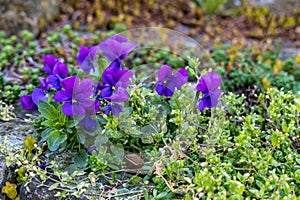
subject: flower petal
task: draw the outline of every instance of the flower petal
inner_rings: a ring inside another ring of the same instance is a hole
[[[83,108],[80,104],[76,103],[74,103],[72,104],[73,114],[78,116],[80,116],[78,117],[84,116],[85,112],[84,106]]]
[[[163,65],[158,71],[158,81],[161,81],[162,82],[171,78],[172,76],[172,68],[168,65]]]
[[[125,70],[119,70],[116,74],[116,79],[117,83],[115,85],[116,87],[120,87],[127,88],[130,84],[130,78],[134,77],[133,76],[133,73],[131,71]]]
[[[53,75],[49,75],[51,76],[48,76],[47,80],[48,80],[50,86],[54,88],[58,91],[61,90],[61,86],[60,82],[61,84],[59,77]]]
[[[41,88],[35,88],[32,93],[32,101],[37,105],[39,104],[37,103],[41,100],[44,101],[48,100],[47,99],[46,95]]]
[[[58,61],[58,59],[56,59],[53,55],[49,54],[50,55],[44,55],[43,58],[45,65],[43,69],[43,71],[49,73],[51,75],[53,72],[53,68]]]
[[[35,102],[32,101],[32,96],[30,95],[24,95],[20,97],[20,102],[23,108],[27,110],[33,110],[37,109],[37,105],[33,103]]]
[[[58,102],[62,102],[67,101],[72,99],[72,94],[71,94],[67,91],[65,90],[61,90],[63,91],[58,91],[53,98],[54,100]]]
[[[119,116],[120,112],[123,112],[124,110],[122,105],[120,104],[114,103],[113,102],[112,107],[111,111],[112,109],[112,114],[115,116]]]
[[[220,86],[221,82],[221,77],[215,72],[209,72],[207,73],[201,77],[199,84],[196,87],[197,90],[203,92],[201,93],[206,93],[206,92],[215,90],[216,89]]]
[[[112,95],[113,96],[106,98],[108,99],[112,102],[124,102],[128,100],[129,96],[126,90],[127,89],[125,89],[121,87],[117,88],[117,89],[116,93]]]
[[[68,70],[67,66],[63,63],[61,62],[57,62],[59,63],[56,63],[53,69],[53,75],[56,75],[62,77],[60,78],[65,78],[68,74],[69,71]]]
[[[65,102],[62,107],[62,110],[65,115],[69,116],[73,116],[73,112],[72,103],[70,102]]]
[[[73,92],[73,88],[76,86],[78,86],[78,77],[76,76],[70,76],[72,77],[67,78],[62,81],[61,80],[61,85],[67,92],[68,90],[68,93],[72,94]]]
[[[156,90],[159,95],[164,96],[172,96],[174,92],[175,88],[175,86],[172,87],[168,87],[166,86],[160,82],[159,81],[156,85]]]
[[[112,86],[108,86],[106,87],[102,90],[101,91],[100,96],[101,98],[110,97],[113,93],[113,91],[111,87]]]
[[[175,86],[178,90],[180,90],[183,84],[184,85],[188,80],[188,73],[184,68],[180,68],[177,73],[173,76],[172,81]]]

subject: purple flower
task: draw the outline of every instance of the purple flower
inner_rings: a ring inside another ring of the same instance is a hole
[[[35,88],[33,91],[31,97],[32,95],[32,100],[37,106],[38,104],[38,103],[40,100],[45,101],[47,101],[47,96],[42,89],[43,88]]]
[[[42,168],[40,169],[45,170],[47,166],[47,162],[43,162],[42,164],[37,167]]]
[[[124,88],[128,87],[130,83],[130,79],[133,75],[132,71],[124,70],[115,71],[114,69],[110,68],[106,68],[103,73],[102,76],[102,83],[99,82],[96,89],[96,93],[97,99],[102,98],[106,98],[112,96],[119,87]],[[100,95],[97,94],[101,93],[100,94]]]
[[[80,84],[77,76],[73,76],[63,80],[61,83],[62,88],[64,88],[64,90],[58,91],[53,98],[55,101],[60,102],[64,102],[62,109],[63,113],[69,116],[77,115],[78,116],[84,116],[85,112],[85,109],[90,107],[94,105],[94,101],[90,100],[89,99],[93,92],[93,80],[91,79],[83,79]]]
[[[47,81],[49,85],[49,86],[54,88],[58,91],[61,90],[61,86],[60,83],[68,74],[68,70],[67,66],[63,63],[61,62],[57,62],[54,67],[53,69],[53,73],[52,74],[48,76]]]
[[[119,116],[120,112],[123,112],[124,110],[122,105],[118,103],[124,102],[128,100],[129,96],[125,88],[121,87],[118,87],[113,95],[109,97],[103,98],[110,102],[108,105],[100,109],[106,113],[104,114],[108,115],[111,111],[114,116]]]
[[[82,70],[87,74],[90,74],[91,69],[95,70],[94,61],[96,60],[99,49],[99,46],[97,45],[95,46],[91,46],[93,47],[89,48],[85,46],[81,46],[79,52],[78,57],[77,55],[77,60],[80,65]]]
[[[24,95],[20,97],[20,102],[23,108],[27,110],[34,110],[38,108],[37,105],[40,100],[45,101],[47,100],[47,96],[44,92],[42,88],[35,88],[32,93],[31,95]]]
[[[27,110],[33,110],[37,109],[37,105],[33,102],[32,97],[31,95],[24,95],[20,97],[20,102],[23,108]]]
[[[158,81],[156,84],[156,90],[159,95],[164,96],[172,96],[174,92],[174,91],[176,87],[179,91],[181,89],[182,85],[184,85],[188,80],[188,72],[183,68],[179,69],[178,72],[173,75],[172,74],[172,68],[168,65],[163,65],[158,71]]]
[[[105,40],[100,43],[100,48],[103,52],[107,59],[112,62],[109,66],[109,68],[112,68],[116,71],[120,69],[121,64],[121,60],[125,59],[136,47],[135,43],[132,42],[128,42],[127,38],[124,37],[119,35],[115,35]]]
[[[51,75],[53,73],[53,69],[57,62],[58,62],[58,58],[57,60],[53,55],[49,54],[50,55],[44,55],[43,58],[45,65],[42,70],[45,72],[49,73]]]
[[[99,105],[100,103],[99,101],[95,101],[95,105],[93,105],[85,109],[85,114],[86,116],[82,119],[80,120],[79,124],[79,128],[88,131],[94,131],[97,125],[97,123],[96,119],[95,119],[91,116],[94,115],[98,112]]]
[[[202,76],[199,83],[197,84],[196,88],[197,90],[202,92],[203,94],[202,99],[201,97],[198,101],[198,107],[200,111],[202,111],[206,108],[210,108],[215,107],[218,103],[218,99],[221,93],[221,91],[220,89],[216,89],[220,86],[221,82],[221,79],[219,75],[215,72],[208,72],[208,73]]]

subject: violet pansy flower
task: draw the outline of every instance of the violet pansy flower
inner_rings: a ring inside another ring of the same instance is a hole
[[[97,125],[97,120],[93,117],[98,111],[99,106],[100,102],[99,101],[95,101],[95,105],[93,105],[85,109],[85,116],[84,118],[80,120],[79,124],[79,128],[88,131],[94,131]]]
[[[179,69],[178,72],[173,75],[172,74],[172,68],[168,65],[163,65],[158,71],[158,81],[156,84],[156,90],[159,95],[164,96],[172,96],[174,92],[174,91],[176,87],[179,91],[181,89],[182,85],[184,85],[188,80],[188,72],[183,68]]]
[[[42,88],[35,88],[32,93],[31,95],[24,95],[20,97],[20,102],[23,108],[27,110],[34,110],[38,108],[37,105],[40,100],[45,101],[47,100],[47,96],[44,92]]]
[[[45,72],[46,72],[51,75],[53,74],[53,69],[54,67],[58,61],[59,60],[52,55],[50,54],[48,55],[44,55],[43,58],[45,65],[42,70]]]
[[[95,70],[95,68],[94,63],[97,57],[98,52],[99,50],[99,46],[97,45],[95,46],[91,46],[93,47],[89,48],[85,46],[81,46],[79,52],[78,57],[77,55],[77,60],[80,65],[81,69],[87,74],[90,74],[91,70]]]
[[[37,105],[33,102],[32,97],[31,95],[24,95],[20,97],[20,102],[23,108],[27,110],[33,110],[37,109]]]
[[[52,75],[48,76],[47,80],[50,86],[54,88],[58,91],[59,90],[61,90],[61,86],[60,83],[68,74],[68,70],[67,66],[63,63],[61,62],[57,62],[53,69],[53,71]]]
[[[129,96],[125,88],[121,87],[118,87],[113,95],[109,97],[103,98],[109,101],[110,103],[106,106],[100,109],[105,112],[106,115],[108,115],[111,111],[114,116],[119,116],[120,112],[122,112],[124,111],[123,107],[120,103],[128,100]]]
[[[128,42],[127,38],[124,37],[119,35],[115,35],[105,40],[100,43],[100,48],[103,52],[107,59],[112,62],[109,66],[109,68],[113,68],[116,71],[120,69],[121,65],[121,60],[125,59],[136,47],[135,43],[131,42]]]
[[[80,84],[77,76],[73,76],[63,80],[61,83],[62,88],[64,88],[64,90],[58,91],[53,98],[55,101],[60,102],[64,102],[62,109],[63,113],[69,116],[77,115],[78,116],[84,116],[85,112],[85,110],[93,105],[94,105],[94,101],[93,101],[88,98],[92,95],[93,91],[93,83],[94,83],[92,79],[83,79]]]
[[[114,69],[110,68],[106,68],[103,73],[102,76],[102,83],[98,83],[96,90],[96,93],[97,99],[102,98],[106,98],[112,96],[118,88],[126,88],[128,87],[130,83],[130,79],[133,75],[132,71],[124,70],[115,71]]]
[[[204,94],[203,95],[198,101],[198,107],[200,111],[202,111],[206,108],[210,108],[215,107],[218,103],[218,99],[221,93],[221,90],[217,88],[219,87],[221,83],[221,79],[219,75],[215,72],[209,72],[207,73],[201,77],[200,82],[197,84],[196,89]]]

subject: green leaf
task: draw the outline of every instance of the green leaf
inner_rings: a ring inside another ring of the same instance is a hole
[[[87,155],[85,151],[81,149],[78,154],[74,157],[73,156],[73,161],[77,167],[82,168],[86,167],[87,165]]]
[[[48,128],[46,129],[41,133],[41,137],[42,137],[40,141],[41,142],[43,142],[47,140],[49,135],[53,130],[52,128]]]
[[[52,184],[49,188],[49,190],[53,190],[57,188],[59,185],[59,183],[56,183]]]
[[[39,101],[38,104],[38,109],[42,116],[49,120],[54,120],[58,118],[58,112],[56,108],[54,106],[47,102],[43,101]]]
[[[60,131],[56,130],[53,131],[49,134],[47,142],[48,142],[48,146],[51,151],[56,151],[58,149],[59,145],[63,143],[67,138],[67,135],[65,134],[61,134]]]

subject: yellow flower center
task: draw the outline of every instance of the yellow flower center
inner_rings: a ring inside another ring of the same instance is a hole
[[[163,83],[166,84],[167,82],[167,80],[164,80]]]
[[[73,99],[72,98],[72,103],[77,103],[77,100]]]
[[[115,86],[112,86],[112,90],[115,90]]]

